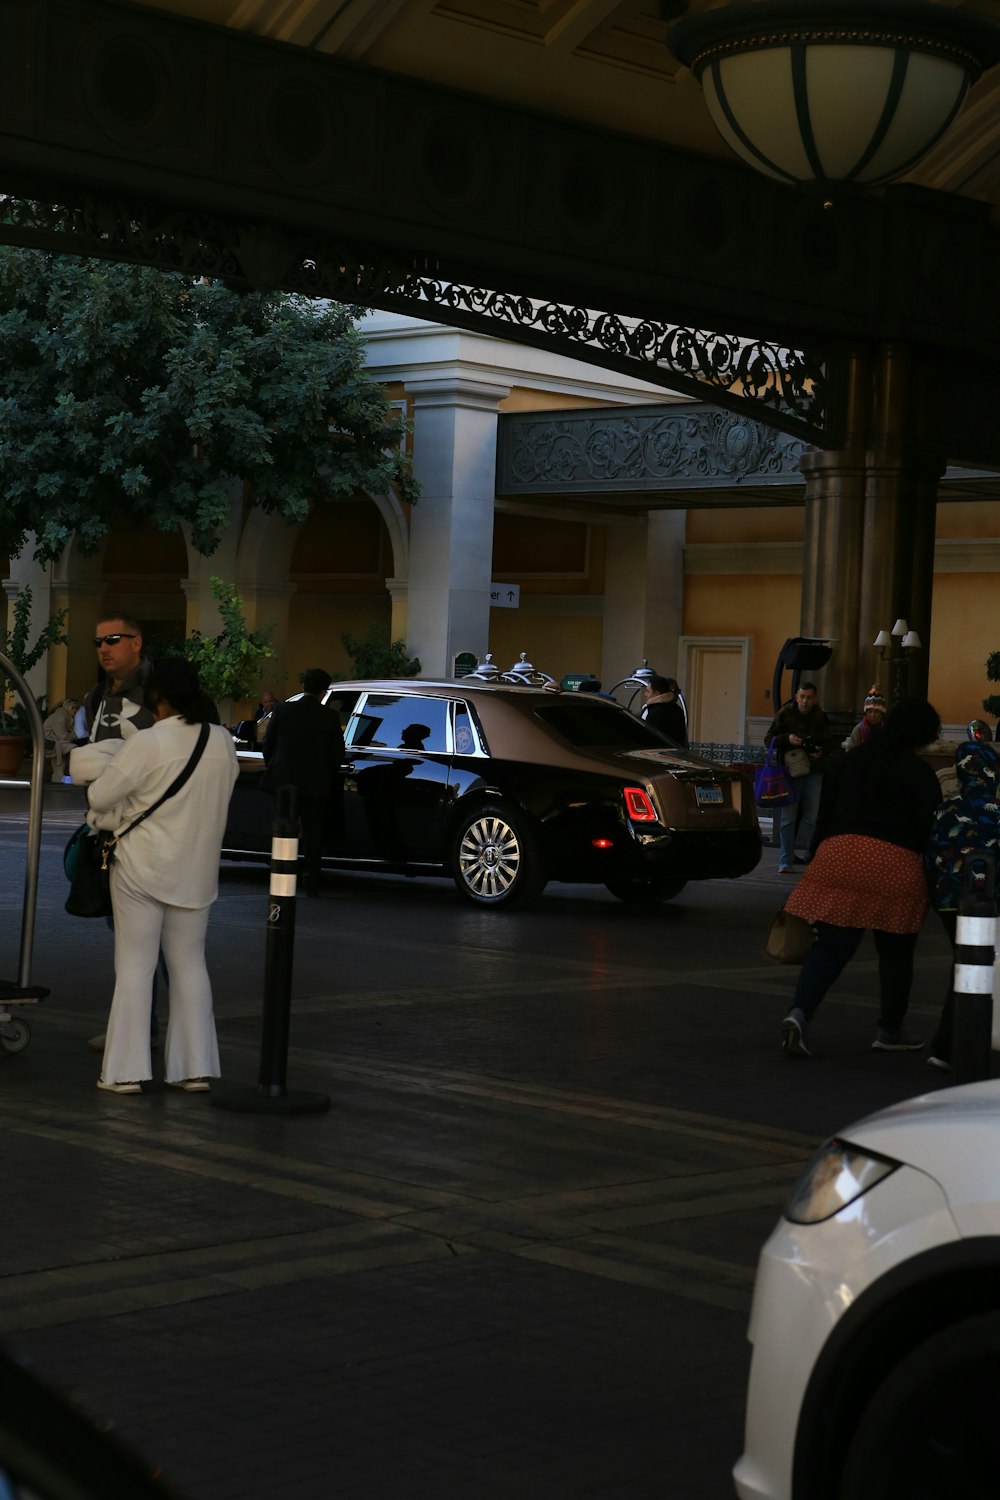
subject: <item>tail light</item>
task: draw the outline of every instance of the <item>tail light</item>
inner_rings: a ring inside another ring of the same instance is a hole
[[[624,794],[626,809],[630,820],[637,823],[652,822],[657,820],[656,812],[646,791],[639,787],[625,787]]]

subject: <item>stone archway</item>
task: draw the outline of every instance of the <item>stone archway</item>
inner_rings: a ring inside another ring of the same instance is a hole
[[[385,622],[394,639],[405,636],[405,604],[409,564],[409,520],[396,495],[359,492],[353,497],[316,506],[302,523],[291,527],[280,518],[252,509],[245,519],[233,562],[237,587],[247,606],[247,620],[254,625],[276,624],[274,641],[286,670],[286,689],[294,685],[295,675],[309,665],[322,664],[333,673],[348,671],[350,663],[340,641],[342,631],[363,634],[372,619]]]

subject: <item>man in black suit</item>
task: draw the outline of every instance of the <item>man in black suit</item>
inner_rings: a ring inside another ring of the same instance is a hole
[[[324,829],[328,813],[332,811],[337,822],[342,822],[342,783],[339,770],[346,751],[337,711],[323,706],[322,699],[332,680],[326,670],[315,668],[304,672],[302,697],[279,705],[273,710],[262,745],[266,769],[261,781],[262,788],[273,793],[286,785],[296,787],[304,870],[304,894],[318,897]]]

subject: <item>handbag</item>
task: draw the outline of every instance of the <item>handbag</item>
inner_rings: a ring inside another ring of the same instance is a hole
[[[790,776],[797,779],[807,776],[814,769],[813,764],[805,750],[796,746],[788,749],[785,753],[784,762]]]
[[[109,864],[114,842],[113,835],[106,832],[95,833],[86,822],[77,828],[65,847],[63,856],[64,868],[70,880],[70,891],[65,904],[66,912],[83,917],[111,916],[110,875]]]
[[[786,964],[800,964],[804,962],[815,942],[816,935],[811,923],[781,908],[775,915],[766,936],[763,947],[764,955]]]
[[[94,832],[87,823],[80,825],[66,844],[63,857],[64,869],[70,881],[70,891],[65,903],[67,913],[82,917],[99,917],[112,915],[110,887],[110,866],[114,859],[116,844],[180,790],[193,773],[208,741],[209,726],[202,724],[197,742],[184,768],[167,789],[153,804],[117,834],[104,831]]]
[[[796,794],[788,773],[779,760],[773,739],[769,744],[765,762],[757,769],[754,779],[754,792],[755,802],[764,810],[776,809],[794,803],[796,799]]]

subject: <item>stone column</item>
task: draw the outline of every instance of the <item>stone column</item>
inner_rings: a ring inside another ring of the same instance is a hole
[[[829,712],[857,716],[874,675],[881,673],[886,695],[892,692],[891,664],[879,662],[872,645],[877,633],[903,616],[920,634],[924,648],[910,659],[908,691],[926,695],[932,594],[937,486],[945,465],[931,401],[933,367],[929,357],[900,346],[887,346],[850,357],[844,447],[838,452],[811,452],[801,462],[806,481],[806,519],[801,634],[836,637],[835,653],[822,678],[822,700]]]
[[[650,511],[644,519],[625,519],[607,526],[602,682],[606,688],[632,673],[645,658],[660,675],[676,675],[678,668],[678,644],[683,622],[686,510]]]
[[[909,661],[908,692],[925,697],[927,690],[938,481],[946,466],[928,405],[931,373],[926,361],[907,349],[890,346],[881,351],[874,384],[874,414],[867,462],[860,623],[862,661],[874,671],[875,655],[871,644],[880,629],[889,630],[901,616],[919,633],[924,646]],[[881,683],[888,698],[892,691],[892,680]]]
[[[407,640],[408,610],[408,580],[392,577],[385,580],[386,589],[390,596],[391,604],[390,641]]]
[[[424,677],[451,676],[454,655],[467,650],[481,657],[487,649],[492,561],[498,403],[509,393],[509,385],[461,376],[441,376],[407,382],[414,401],[413,470],[423,489],[412,511],[407,612],[407,650],[420,659]]]
[[[849,718],[855,711],[859,670],[858,643],[866,472],[865,442],[870,418],[871,374],[866,357],[855,353],[849,360],[846,396],[844,447],[837,451],[809,451],[799,463],[805,479],[805,526],[800,635],[826,637],[836,642],[830,664],[820,672],[807,674],[816,678],[823,707],[831,716]]]

